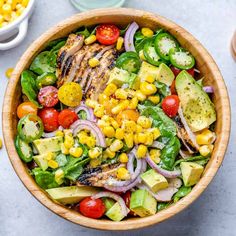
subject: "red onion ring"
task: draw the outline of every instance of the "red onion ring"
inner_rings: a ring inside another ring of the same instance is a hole
[[[162,143],[157,141],[154,141],[152,145],[150,146],[154,148],[163,149],[165,146],[166,145]]]
[[[44,138],[48,138],[55,137],[57,131],[62,131],[65,129],[61,126],[59,126],[57,130],[54,131],[49,133],[43,132],[42,137]]]
[[[204,86],[203,89],[206,93],[214,93],[214,90],[212,86]]]
[[[133,22],[129,27],[126,32],[124,38],[124,43],[126,52],[127,51],[134,51],[135,53],[134,40],[134,35],[136,31],[137,31],[139,27],[137,23],[135,22]]]
[[[76,136],[79,131],[84,129],[89,130],[96,139],[96,144],[97,146],[106,147],[105,138],[99,127],[93,122],[85,120],[76,120],[70,127],[72,130],[73,128],[73,135]]]
[[[148,153],[146,158],[145,158],[147,162],[150,166],[152,168],[158,172],[160,174],[167,178],[175,178],[181,175],[181,171],[179,170],[170,171],[163,169],[156,164],[150,157]]]
[[[127,216],[129,212],[129,210],[126,206],[125,202],[122,197],[121,197],[118,195],[117,194],[105,191],[101,191],[103,192],[100,192],[96,194],[91,197],[92,199],[96,199],[100,198],[105,197],[111,198],[118,202],[121,208],[123,216]]]

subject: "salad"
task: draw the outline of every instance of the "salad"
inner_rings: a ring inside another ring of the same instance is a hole
[[[127,217],[146,217],[164,209],[175,203],[188,194],[199,181],[213,150],[216,137],[214,130],[216,114],[211,98],[213,91],[212,86],[204,86],[204,79],[195,67],[195,58],[169,33],[163,29],[141,28],[134,22],[121,29],[113,24],[100,24],[91,28],[83,27],[63,38],[50,42],[34,59],[29,68],[21,73],[22,102],[17,109],[18,122],[15,143],[16,150],[37,184],[57,203],[65,205],[87,217],[99,219],[105,217],[113,221],[120,221]]]

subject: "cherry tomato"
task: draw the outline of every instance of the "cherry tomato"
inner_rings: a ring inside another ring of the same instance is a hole
[[[90,197],[86,197],[88,198],[83,199],[80,203],[75,206],[75,210],[80,212],[83,215],[87,217],[96,219],[100,218],[104,215],[105,211],[105,206],[102,200],[100,199],[93,199]]]
[[[128,191],[122,195],[123,200],[124,199],[126,205],[130,210],[130,205],[131,193],[132,192]],[[132,211],[129,212],[130,215],[134,215],[134,212]]]
[[[48,132],[51,132],[57,130],[58,126],[59,126],[58,122],[58,118],[59,112],[53,108],[42,108],[44,109],[40,110],[38,114],[42,121],[44,126],[44,130]]]
[[[58,119],[59,126],[60,125],[64,128],[66,129],[70,127],[70,125],[74,123],[77,119],[78,121],[78,116],[73,110],[67,109],[62,110],[59,114]]]
[[[55,106],[58,102],[58,92],[57,88],[56,88],[52,86],[48,86],[41,88],[38,95],[38,99],[39,103],[43,105],[45,107],[51,107]]]
[[[170,90],[172,95],[176,95],[177,94],[175,86],[175,80],[173,80],[172,85],[171,83]]]
[[[176,77],[182,70],[177,68],[173,66],[170,67],[175,76]],[[192,69],[186,70],[193,78],[194,76],[194,68],[190,68]]]
[[[119,28],[116,26],[112,24],[101,24],[101,25],[97,27],[96,32],[96,37],[99,43],[106,45],[110,45],[114,44],[117,40],[120,34]]]
[[[34,103],[27,101],[28,102],[24,102],[20,104],[17,108],[17,115],[19,119],[20,119],[26,115],[30,114],[34,114],[37,115],[37,111],[38,109],[36,105]]]
[[[177,95],[172,95],[165,97],[162,102],[162,108],[166,115],[170,116],[168,117],[172,117],[176,116],[177,112],[178,112],[179,104],[179,99]]]
[[[136,122],[137,122],[137,121],[139,117],[140,116],[138,112],[134,110],[123,110],[125,111],[121,111],[117,116],[116,119],[119,124],[123,123],[122,122],[122,120],[132,120]]]

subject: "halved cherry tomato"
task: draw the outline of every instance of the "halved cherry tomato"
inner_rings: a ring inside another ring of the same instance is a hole
[[[137,122],[137,121],[139,117],[140,116],[138,112],[134,110],[123,110],[125,111],[121,111],[117,116],[116,119],[119,124],[123,123],[122,122],[122,120],[132,120],[136,122]]]
[[[182,70],[177,68],[173,66],[170,67],[175,76],[176,77]],[[186,70],[193,78],[194,76],[194,72],[195,74],[194,69],[195,68],[190,68],[192,69]]]
[[[30,114],[34,114],[37,115],[37,110],[38,110],[37,106],[33,103],[29,101],[25,102],[24,102],[20,104],[17,108],[17,115],[19,119],[20,119],[26,115]]]
[[[84,198],[80,203],[75,206],[75,210],[78,211],[83,215],[87,217],[96,219],[100,218],[104,215],[105,211],[105,206],[102,200],[100,199],[93,199],[90,197],[86,197],[88,198]]]
[[[73,110],[67,109],[62,110],[59,114],[58,119],[59,126],[60,125],[64,128],[66,129],[70,127],[70,125],[76,121],[77,119],[78,121],[78,116]]]
[[[130,205],[131,193],[132,192],[128,191],[122,195],[123,200],[124,199],[126,206],[130,209]],[[129,214],[130,215],[135,215],[133,211],[130,211]]]
[[[96,30],[96,37],[99,43],[106,45],[110,45],[114,44],[117,40],[120,34],[119,28],[116,26],[112,24],[102,24],[98,26]]]
[[[58,126],[59,126],[58,121],[58,117],[59,113],[56,109],[52,108],[44,108],[38,112],[38,114],[42,121],[44,126],[44,130],[48,132],[51,132],[57,130]]]
[[[172,85],[171,83],[170,90],[172,95],[176,95],[177,93],[175,86],[175,80],[173,80]]]
[[[178,112],[179,104],[179,99],[177,95],[172,95],[165,97],[162,102],[162,108],[166,115],[170,116],[168,117],[172,117],[176,116],[177,112]]]
[[[38,95],[38,99],[39,103],[43,105],[45,107],[51,107],[55,106],[58,102],[58,92],[57,88],[56,88],[52,86],[48,86],[41,88]]]

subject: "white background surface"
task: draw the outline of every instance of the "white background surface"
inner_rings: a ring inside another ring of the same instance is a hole
[[[140,230],[125,232],[105,232],[88,229],[68,222],[49,211],[38,202],[31,195],[24,187],[14,172],[7,157],[5,149],[0,150],[0,236],[32,236],[30,235],[39,236],[101,235],[109,236],[110,235],[153,235],[184,236],[189,235],[194,236],[198,235],[205,236],[236,236],[236,189],[235,185],[236,177],[235,124],[236,118],[235,114],[236,102],[236,64],[232,59],[229,52],[229,45],[233,32],[236,28],[236,0],[203,0],[199,1],[193,0],[127,0],[126,6],[142,9],[154,12],[170,19],[181,25],[201,41],[204,46],[208,49],[217,63],[224,77],[230,94],[232,111],[232,126],[231,139],[224,162],[217,175],[211,184],[201,197],[186,210],[167,221],[155,226]],[[2,106],[7,80],[4,75],[6,69],[14,66],[18,59],[27,47],[41,34],[50,27],[77,12],[70,4],[68,0],[37,0],[36,8],[29,25],[29,31],[26,39],[19,47],[5,52],[0,52],[0,106]],[[0,130],[1,138],[2,134]]]

